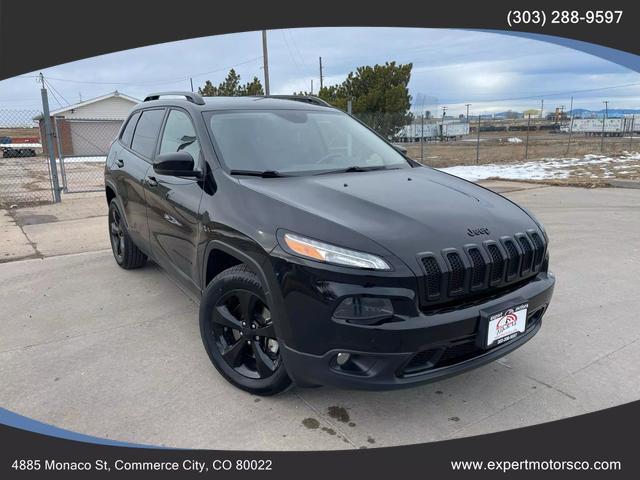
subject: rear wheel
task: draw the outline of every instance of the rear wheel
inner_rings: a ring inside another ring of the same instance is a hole
[[[262,286],[256,274],[244,265],[238,265],[224,271],[214,278],[204,292],[200,307],[200,326],[203,343],[211,361],[224,378],[237,387],[257,395],[274,395],[286,389],[291,383],[284,367],[279,344],[276,338],[271,310],[267,304]]]
[[[112,250],[115,259],[119,266],[125,269],[133,269],[142,267],[147,262],[147,257],[133,242],[129,236],[121,212],[115,199],[112,199],[109,206],[109,213],[108,217],[109,227],[109,233]]]

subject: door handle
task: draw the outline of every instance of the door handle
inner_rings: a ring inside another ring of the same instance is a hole
[[[116,165],[120,168],[124,167],[124,161],[122,159],[118,159],[116,162]]]
[[[151,176],[149,177],[147,177],[146,182],[149,187],[157,187],[158,185],[157,179],[155,177]]]

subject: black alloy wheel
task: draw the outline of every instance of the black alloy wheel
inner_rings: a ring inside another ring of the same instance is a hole
[[[281,345],[277,337],[272,310],[266,301],[264,291],[257,275],[246,266],[241,264],[230,268],[217,275],[208,285],[203,295],[200,306],[200,327],[203,343],[211,361],[224,378],[237,387],[257,395],[274,395],[287,389],[291,383],[286,371],[281,353]]]

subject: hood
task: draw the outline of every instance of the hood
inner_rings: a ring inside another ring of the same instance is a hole
[[[242,179],[240,183],[256,192],[278,200],[300,210],[350,229],[369,238],[404,260],[414,259],[418,252],[439,251],[445,248],[458,248],[470,243],[477,243],[533,228],[538,230],[536,223],[517,205],[497,194],[456,177],[428,168],[418,168],[265,179],[259,178]],[[332,238],[324,238],[320,232],[296,231],[331,243]]]

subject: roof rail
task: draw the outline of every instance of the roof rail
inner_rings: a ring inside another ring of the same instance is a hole
[[[308,103],[315,105],[329,107],[334,107],[327,102],[315,96],[305,95],[268,95],[267,98],[283,99],[288,100],[298,101]]]
[[[153,93],[145,97],[144,102],[156,100],[163,96],[181,96],[185,97],[187,101],[199,105],[205,105],[205,102],[201,95],[197,94],[199,93],[184,91],[169,91],[163,92]]]

